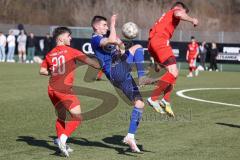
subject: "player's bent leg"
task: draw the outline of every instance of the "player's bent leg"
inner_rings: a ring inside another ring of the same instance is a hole
[[[65,121],[65,129],[64,133],[60,136],[59,140],[56,142],[59,148],[64,155],[68,157],[70,152],[74,151],[68,146],[66,142],[68,138],[77,128],[80,124],[82,120],[81,114],[81,110],[80,105],[78,105],[74,107],[70,107],[69,112],[71,117],[70,118],[66,123]]]
[[[70,120],[66,122],[65,128],[65,132],[68,137],[75,131],[80,124],[82,120],[81,114],[81,110],[80,105],[79,105],[75,106],[76,107],[70,109],[69,111],[71,115],[71,119]]]
[[[174,82],[170,83],[168,87],[164,90],[164,95],[163,99],[159,102],[160,106],[163,106],[161,107],[165,108],[166,113],[170,116],[174,116],[173,117],[175,116],[171,106],[170,103],[170,95],[173,89],[173,84],[174,86],[175,81]],[[170,65],[166,67],[170,74],[175,77],[175,79],[176,81],[176,79],[178,76],[179,72],[176,64],[171,64],[173,65]]]
[[[132,46],[129,50],[130,54],[128,57],[127,62],[130,63],[135,63],[137,70],[139,81],[139,86],[142,86],[154,83],[157,80],[155,80],[151,78],[147,77],[144,69],[144,51],[142,46],[140,45],[136,45]]]
[[[160,79],[158,83],[155,88],[155,89],[152,93],[151,97],[147,100],[151,107],[152,106],[157,112],[162,113],[164,113],[162,109],[166,109],[164,110],[170,115],[174,115],[172,111],[171,113],[169,106],[166,108],[167,107],[163,105],[162,106],[159,100],[160,95],[164,93],[164,97],[166,94],[169,98],[169,96],[172,90],[168,90],[169,86],[173,85],[175,82],[178,75],[178,71],[176,63],[176,60],[174,56],[170,56],[166,61],[162,63],[165,67],[167,70],[167,71]],[[166,92],[167,91],[169,92]]]

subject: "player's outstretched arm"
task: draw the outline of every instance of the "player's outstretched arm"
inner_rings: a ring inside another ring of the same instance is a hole
[[[186,10],[177,10],[174,12],[174,16],[182,20],[192,23],[194,26],[194,27],[198,25],[198,20],[195,18],[190,17],[185,11]]]
[[[117,39],[118,39],[117,37],[115,25],[116,25],[116,21],[117,15],[115,14],[116,15],[112,15],[111,19],[110,30],[110,34],[108,38],[105,38],[101,40],[100,45],[103,47],[109,44],[116,44],[117,46],[118,42]]]
[[[48,70],[46,69],[48,68],[41,67],[39,71],[40,76],[41,75],[48,76],[50,75]]]
[[[93,67],[93,68],[100,69],[101,67],[97,60],[96,60],[92,58],[86,57],[83,62],[86,64],[87,64]]]
[[[77,53],[79,54],[76,58],[77,60],[82,62],[93,67],[93,68],[100,69],[101,67],[97,60],[92,58],[90,58],[81,52]]]

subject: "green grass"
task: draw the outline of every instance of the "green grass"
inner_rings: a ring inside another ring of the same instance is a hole
[[[96,94],[101,94],[101,91],[108,92],[102,94],[110,94],[117,98],[117,106],[107,113],[97,118],[85,121],[83,123],[72,136],[69,142],[71,146],[75,151],[71,154],[69,159],[78,159],[89,160],[96,159],[100,160],[113,159],[139,159],[150,160],[154,159],[169,160],[234,160],[239,159],[240,136],[240,108],[200,102],[184,99],[174,93],[179,90],[194,88],[215,88],[219,87],[224,88],[240,88],[240,76],[239,72],[201,72],[199,77],[188,79],[186,78],[187,70],[181,70],[172,98],[172,102],[177,118],[173,119],[157,115],[147,104],[142,122],[136,136],[139,146],[144,150],[143,154],[135,154],[128,151],[128,147],[120,142],[127,132],[131,107],[124,101],[119,96],[116,91],[107,80],[96,82],[87,82],[83,80],[87,67],[83,66],[77,69],[75,85],[81,87],[79,97],[83,111],[87,112],[97,108],[104,101],[110,105],[114,105],[113,100],[109,99],[107,95],[102,99],[98,99]],[[0,105],[1,109],[0,116],[0,159],[18,159],[22,160],[35,159],[65,159],[54,152],[58,149],[52,144],[55,134],[55,112],[47,94],[47,90],[48,78],[44,77],[38,75],[38,65],[22,64],[12,64],[0,63]],[[186,95],[207,100],[236,104],[240,105],[240,90],[213,90],[209,91],[201,91],[187,92]],[[149,90],[153,89],[153,85],[143,88],[145,97],[149,95]],[[93,90],[86,96],[87,88],[91,88]],[[101,109],[104,110],[105,106]]]

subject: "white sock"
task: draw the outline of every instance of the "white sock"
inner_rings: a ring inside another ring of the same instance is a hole
[[[60,142],[64,145],[65,145],[68,138],[67,135],[63,134],[61,134],[60,138]]]
[[[129,134],[128,132],[127,137],[134,139],[134,134],[130,133]]]
[[[161,101],[166,104],[170,103],[168,102],[167,102],[163,97]]]

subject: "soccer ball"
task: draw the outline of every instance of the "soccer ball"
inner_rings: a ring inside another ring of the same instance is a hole
[[[122,27],[122,33],[125,38],[132,39],[136,38],[138,35],[138,27],[135,23],[131,22],[129,22],[125,23]]]

